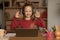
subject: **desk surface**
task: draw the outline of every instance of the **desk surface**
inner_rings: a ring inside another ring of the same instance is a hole
[[[46,40],[46,38],[42,36],[40,31],[38,31],[38,37],[11,37],[10,40],[38,40],[36,39],[41,40],[39,39],[43,40]]]
[[[10,37],[10,40],[41,40],[39,39],[43,40],[47,40],[45,39],[47,38],[41,35],[43,33],[39,31],[38,32],[38,37]],[[54,40],[55,40],[55,39],[54,38]]]

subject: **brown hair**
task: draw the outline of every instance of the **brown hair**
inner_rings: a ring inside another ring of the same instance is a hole
[[[32,9],[32,16],[34,14],[32,4],[25,4],[22,9],[22,13],[24,17],[25,15],[24,11],[26,10],[24,10],[26,6],[30,6]]]
[[[23,17],[25,17],[25,15],[24,11],[26,10],[24,10],[26,6],[31,6],[32,10],[32,14],[31,17],[33,21],[34,19],[34,9],[32,5],[33,4],[25,4],[22,9],[22,10]]]

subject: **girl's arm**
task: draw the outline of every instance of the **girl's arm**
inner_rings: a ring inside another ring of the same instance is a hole
[[[16,17],[14,17],[11,23],[11,29],[14,29],[19,26],[19,20],[18,22]]]
[[[41,18],[37,18],[35,21],[35,25],[40,26],[38,27],[46,28],[46,25],[43,19]]]
[[[38,22],[39,20],[38,25],[44,28],[46,28],[46,25],[43,19],[41,17],[40,19],[39,17]]]
[[[16,13],[14,18],[13,19],[11,23],[11,29],[14,29],[19,26],[20,23],[21,22],[16,20],[18,19],[20,14],[19,15],[19,11],[16,12],[18,13]]]
[[[35,16],[36,18],[36,25],[41,27],[46,28],[46,25],[44,21],[40,16],[40,11],[36,10]]]

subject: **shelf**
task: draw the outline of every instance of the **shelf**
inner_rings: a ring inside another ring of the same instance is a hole
[[[38,2],[31,2],[34,3],[40,3]]]
[[[26,0],[22,1],[24,0],[19,1],[21,0],[17,1],[11,0],[8,1],[9,0],[5,1],[4,1],[3,5],[4,3],[3,9],[4,7],[4,13],[6,14],[5,21],[6,24],[5,25],[7,30],[9,30],[11,25],[10,25],[12,21],[13,17],[14,14],[15,16],[15,12],[21,9],[22,9],[22,8],[26,2],[24,1]],[[31,2],[33,7],[35,8],[33,9],[36,9],[41,10],[39,9],[43,10],[48,8],[42,4],[43,5],[39,5],[42,3],[39,3],[43,1],[41,0],[40,2],[38,1],[31,1],[31,0],[27,3]],[[42,19],[46,22],[47,25],[47,18]],[[11,15],[11,13],[12,13],[12,14]],[[5,15],[4,14],[4,16],[5,16]],[[18,22],[18,19],[17,20]]]
[[[47,9],[47,7],[38,7],[35,9]]]
[[[3,7],[6,9],[23,9],[20,7]],[[38,7],[35,9],[47,9],[47,7]]]
[[[20,3],[26,3],[23,1],[16,1]],[[32,1],[34,2],[30,2],[33,3],[40,3],[37,1]],[[8,2],[10,1],[5,1]]]
[[[21,7],[3,7],[6,9],[21,9]]]
[[[19,3],[26,3],[23,1],[19,1],[21,2],[16,2]],[[33,3],[37,3],[38,4],[40,2],[30,2]]]
[[[4,20],[7,21],[13,21],[11,19],[9,20]]]

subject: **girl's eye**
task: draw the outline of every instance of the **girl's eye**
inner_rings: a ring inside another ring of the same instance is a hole
[[[24,11],[27,12],[29,11]]]
[[[33,11],[28,11],[31,12]]]

